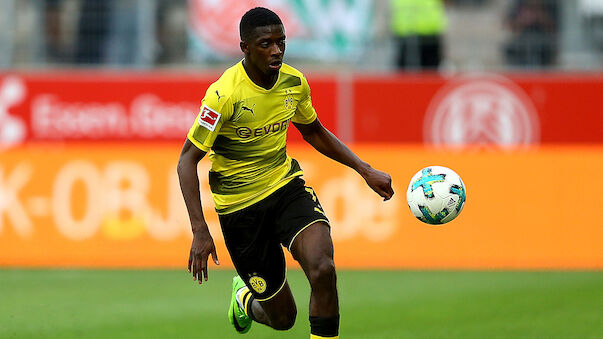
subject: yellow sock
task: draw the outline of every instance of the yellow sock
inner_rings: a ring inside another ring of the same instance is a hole
[[[340,336],[329,337],[325,337],[312,334],[311,333],[310,339],[338,339],[339,337]]]
[[[242,298],[243,309],[246,315],[249,316],[248,311],[248,304],[251,298],[251,292],[247,289],[243,294],[241,300]]]

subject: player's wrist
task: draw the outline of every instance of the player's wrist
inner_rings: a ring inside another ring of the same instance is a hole
[[[202,223],[198,225],[197,225],[192,228],[192,232],[195,237],[211,237],[208,227],[206,223]]]
[[[372,167],[367,163],[363,161],[361,161],[359,165],[356,167],[356,171],[363,177],[366,177],[372,169]]]

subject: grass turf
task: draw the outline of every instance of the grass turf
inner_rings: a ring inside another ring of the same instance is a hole
[[[603,272],[472,272],[422,271],[342,271],[338,273],[342,320],[340,333],[341,338],[603,338]],[[236,334],[226,318],[233,272],[228,270],[211,270],[209,282],[198,287],[185,271],[163,270],[26,270],[4,269],[0,271],[0,338],[300,338],[309,338],[308,311],[309,287],[301,271],[289,270],[288,277],[298,304],[297,323],[291,331],[277,332],[257,323],[246,336]]]

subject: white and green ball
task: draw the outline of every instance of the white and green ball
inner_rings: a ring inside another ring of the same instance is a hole
[[[466,188],[460,176],[452,170],[446,167],[440,166],[430,166],[422,169],[413,176],[410,182],[407,192],[407,201],[411,211],[415,217],[421,221],[432,225],[443,224],[449,222],[457,217],[463,209],[466,199]]]

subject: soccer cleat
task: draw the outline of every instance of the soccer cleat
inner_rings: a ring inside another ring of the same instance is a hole
[[[242,299],[248,289],[242,279],[238,275],[233,278],[232,289],[232,297],[228,313],[228,317],[230,322],[235,328],[236,331],[241,334],[247,333],[251,327],[253,320],[245,314],[243,301]]]

